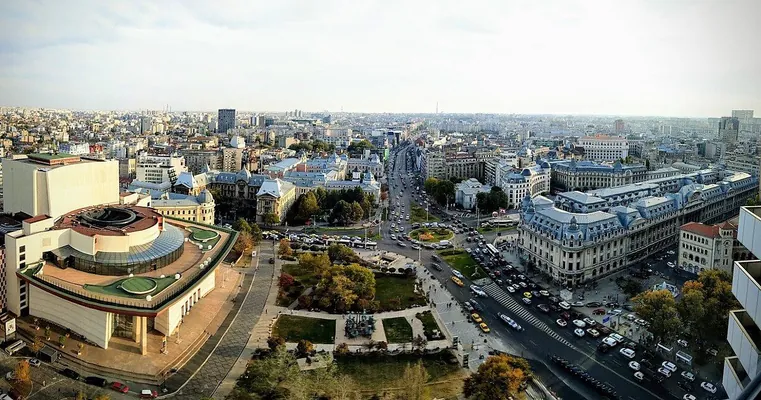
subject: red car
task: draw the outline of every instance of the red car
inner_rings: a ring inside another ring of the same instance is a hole
[[[111,386],[111,389],[122,393],[128,393],[130,388],[126,385],[120,382],[113,382]]]

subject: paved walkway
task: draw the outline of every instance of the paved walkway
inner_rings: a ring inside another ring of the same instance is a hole
[[[210,397],[234,365],[239,356],[244,349],[252,328],[260,316],[273,278],[273,266],[269,264],[259,264],[258,260],[267,249],[259,249],[258,256],[252,260],[252,267],[247,270],[241,286],[248,289],[239,293],[235,300],[236,307],[229,314],[218,331],[184,367],[166,381],[166,387],[171,392],[176,392],[173,398],[193,400],[205,397]]]

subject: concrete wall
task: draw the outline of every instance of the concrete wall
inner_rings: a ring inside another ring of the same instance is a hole
[[[48,293],[34,286],[30,286],[30,314],[72,330],[101,347],[107,348],[111,335],[114,314],[84,307],[64,300]]]
[[[177,299],[172,305],[168,307],[162,312],[155,317],[154,328],[158,331],[167,336],[173,334],[183,316],[183,310],[188,313],[186,303],[188,306],[194,302],[199,300],[204,297],[215,288],[215,282],[216,270],[194,286],[192,291],[184,296]],[[200,297],[198,297],[198,291],[200,288]]]

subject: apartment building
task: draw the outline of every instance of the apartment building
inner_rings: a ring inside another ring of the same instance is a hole
[[[584,148],[585,159],[598,161],[612,161],[626,158],[629,154],[629,145],[626,138],[620,137],[600,135],[594,136],[586,136],[579,139],[578,145]]]
[[[136,180],[143,182],[157,184],[165,182],[174,182],[181,172],[186,172],[187,170],[184,157],[173,155],[169,156],[141,155],[137,157],[136,170]]]

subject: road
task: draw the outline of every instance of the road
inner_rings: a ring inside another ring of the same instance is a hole
[[[520,296],[509,294],[495,284],[484,287],[490,297],[479,300],[485,309],[481,314],[492,329],[492,334],[499,335],[517,344],[522,350],[523,356],[544,363],[554,376],[546,372],[543,381],[554,382],[561,379],[563,385],[577,393],[578,398],[600,398],[586,384],[550,363],[548,355],[556,355],[582,367],[596,379],[613,387],[621,399],[639,400],[644,399],[681,399],[685,392],[676,385],[678,375],[667,379],[664,385],[649,381],[642,383],[636,382],[628,365],[629,360],[619,353],[617,347],[604,354],[596,351],[598,339],[587,337],[577,338],[570,327],[562,328],[555,324],[556,316],[545,315],[532,307],[526,308],[519,300]],[[411,228],[410,223],[405,220],[394,220],[390,219],[382,225],[382,237],[378,243],[379,248],[402,254],[413,259],[420,259],[439,282],[446,287],[461,304],[471,298],[468,288],[471,283],[466,280],[464,287],[458,287],[450,279],[450,271],[437,271],[430,267],[432,251],[424,248],[419,251],[397,245],[390,237],[389,229],[391,222],[404,226],[407,233]],[[389,201],[398,211],[397,200],[404,209],[404,215],[409,214],[409,205],[416,186],[422,184],[409,175],[415,167],[408,154],[406,145],[392,155],[392,162],[388,165],[394,168],[388,172]],[[517,332],[501,322],[497,313],[505,313],[523,326],[525,331]],[[707,397],[705,392],[699,388],[696,381],[695,388],[691,393],[701,398]],[[465,244],[465,235],[459,233],[454,240],[455,244]],[[475,221],[464,221],[471,226],[475,226]]]

